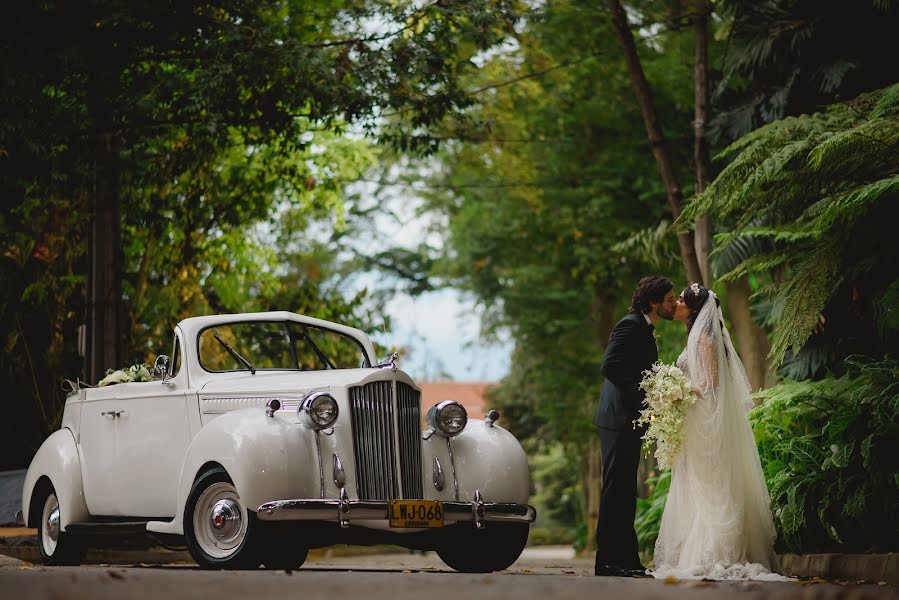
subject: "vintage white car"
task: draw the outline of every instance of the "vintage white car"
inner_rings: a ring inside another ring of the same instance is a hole
[[[391,543],[418,549],[434,549],[446,564],[459,571],[486,572],[505,569],[520,556],[536,511],[527,504],[531,482],[525,454],[514,436],[497,424],[494,410],[483,420],[468,419],[463,405],[448,399],[428,408],[423,420],[420,390],[406,373],[396,368],[395,355],[377,364],[371,340],[356,329],[286,311],[187,318],[175,328],[172,355],[156,359],[157,380],[74,390],[67,398],[61,428],[46,440],[33,458],[24,483],[21,519],[29,526],[38,528],[42,561],[49,565],[77,564],[97,537],[150,535],[165,543],[184,543],[201,568],[299,568],[311,548],[337,544]]]

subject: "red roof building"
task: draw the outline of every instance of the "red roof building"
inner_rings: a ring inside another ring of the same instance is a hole
[[[485,394],[487,389],[494,382],[471,382],[437,381],[435,382],[417,382],[422,392],[422,412],[423,416],[432,405],[444,400],[456,400],[464,406],[470,419],[482,419],[486,410],[490,408],[486,406]]]

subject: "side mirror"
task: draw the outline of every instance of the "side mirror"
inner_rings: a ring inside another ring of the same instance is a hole
[[[158,379],[160,379],[163,384],[168,384],[169,380],[168,376],[170,359],[167,355],[158,355],[154,364],[154,373]]]

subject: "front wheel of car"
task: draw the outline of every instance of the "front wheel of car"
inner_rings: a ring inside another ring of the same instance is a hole
[[[189,552],[200,567],[208,569],[257,569],[262,562],[259,553],[258,534],[259,524],[254,513],[244,506],[236,489],[226,471],[220,467],[206,472],[197,479],[190,492],[184,514],[184,529]]]
[[[478,529],[467,523],[448,527],[444,533],[443,539],[437,550],[438,556],[450,567],[457,571],[472,573],[483,573],[504,570],[513,564],[521,554],[527,542],[529,529],[529,525],[525,523],[488,523],[484,529]]]
[[[88,551],[86,545],[78,538],[61,530],[61,509],[57,495],[51,485],[43,500],[37,504],[41,512],[41,518],[39,530],[39,547],[42,563],[49,566],[79,565]]]

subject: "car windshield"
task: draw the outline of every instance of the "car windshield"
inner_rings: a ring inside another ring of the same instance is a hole
[[[199,334],[198,349],[201,366],[208,371],[217,372],[243,370],[318,370],[355,368],[369,365],[363,348],[357,340],[335,331],[289,321],[277,322],[236,322],[206,328]]]

